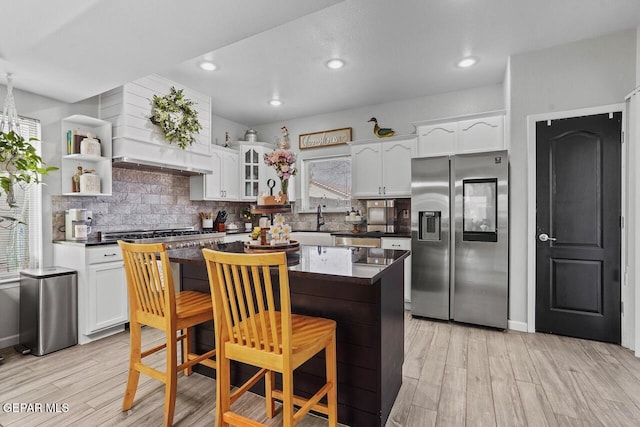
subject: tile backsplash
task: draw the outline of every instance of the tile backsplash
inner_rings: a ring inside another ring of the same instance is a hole
[[[113,168],[113,183],[112,196],[98,196],[94,197],[52,196],[53,228],[53,240],[64,240],[64,210],[74,208],[83,208],[92,212],[93,217],[92,233],[110,231],[189,227],[202,228],[198,212],[215,212],[225,209],[228,214],[227,224],[236,223],[243,228],[240,212],[249,206],[248,202],[202,201],[193,201],[189,199],[189,177],[163,173],[120,168]],[[316,230],[316,213],[293,213],[285,217],[294,230]],[[321,231],[349,231],[352,227],[344,222],[344,212],[338,213],[324,213],[325,223],[322,227]],[[398,227],[400,232],[409,230],[409,219],[403,219],[402,209],[410,209],[408,199],[398,199]],[[365,214],[365,200],[353,200],[353,207]],[[258,217],[253,222],[257,225]]]
[[[190,201],[189,196],[189,177],[174,175],[161,172],[154,172],[120,168],[113,168],[113,183],[112,196],[83,197],[63,196],[52,196],[53,228],[53,240],[64,240],[64,210],[72,208],[83,208],[92,212],[93,217],[92,233],[100,231],[116,231],[146,229],[192,227],[201,228],[198,212],[216,212],[223,209],[229,213],[227,223],[240,222],[240,213],[249,203],[206,201]]]

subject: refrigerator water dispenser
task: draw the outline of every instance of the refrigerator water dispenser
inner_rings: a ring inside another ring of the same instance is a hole
[[[419,211],[419,235],[418,239],[424,241],[441,241],[441,211]]]

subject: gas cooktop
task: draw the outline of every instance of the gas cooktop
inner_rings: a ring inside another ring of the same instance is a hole
[[[197,230],[192,227],[187,228],[147,230],[135,230],[108,232],[103,232],[101,238],[101,242],[115,242],[119,240],[136,243],[166,243],[168,249],[172,249],[202,246],[208,243],[216,243],[226,234],[222,233],[204,230]]]

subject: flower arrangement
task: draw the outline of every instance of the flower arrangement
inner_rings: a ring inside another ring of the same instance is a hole
[[[264,153],[264,162],[269,166],[273,166],[276,170],[278,176],[282,180],[288,180],[289,178],[297,173],[297,169],[293,166],[295,162],[296,158],[295,154],[289,149],[278,148],[269,153]]]
[[[288,194],[288,182],[289,178],[297,173],[297,169],[292,165],[295,163],[296,157],[294,153],[288,149],[282,148],[278,148],[270,153],[264,153],[264,162],[269,166],[273,166],[276,170],[277,174],[280,179],[281,185],[281,192],[284,196]]]
[[[155,95],[153,97],[151,116],[150,121],[161,128],[167,141],[177,144],[182,149],[184,149],[195,141],[195,135],[201,131],[202,127],[198,120],[198,115],[197,110],[193,107],[194,102],[184,96],[182,89],[176,91],[175,87],[171,87],[169,94],[162,97]]]
[[[280,214],[275,214],[273,224],[270,229],[271,239],[271,245],[280,244],[287,244],[290,242],[290,238],[291,228],[289,224],[285,224],[285,218]]]

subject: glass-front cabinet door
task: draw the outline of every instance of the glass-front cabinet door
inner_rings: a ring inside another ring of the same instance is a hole
[[[263,193],[267,194],[271,191],[266,183],[271,179],[275,181],[274,194],[277,194],[280,190],[280,181],[277,175],[275,168],[267,166],[264,162],[264,154],[273,151],[276,147],[272,144],[261,142],[256,142],[252,143],[241,141],[239,145],[240,165],[240,199],[248,201],[256,201],[259,195]],[[294,178],[289,180],[289,200],[294,201]]]
[[[243,176],[242,187],[243,189],[242,198],[255,200],[259,193],[259,182],[261,165],[260,164],[263,156],[262,147],[244,147],[243,154]]]

